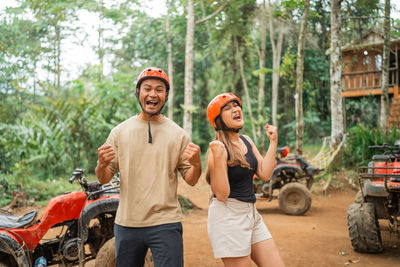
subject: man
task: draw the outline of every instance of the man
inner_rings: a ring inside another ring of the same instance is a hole
[[[162,69],[151,67],[144,70],[138,77],[136,87],[136,95],[141,107],[141,113],[128,119],[117,126],[112,130],[105,144],[98,149],[98,163],[96,169],[96,174],[101,184],[108,183],[116,172],[120,170],[120,201],[114,226],[116,254],[116,263],[117,267],[134,266],[143,266],[147,249],[151,249],[155,266],[183,266],[183,249],[181,215],[181,211],[177,196],[177,171],[181,173],[185,181],[192,186],[196,184],[201,174],[200,147],[190,142],[190,138],[185,131],[172,121],[166,118],[160,113],[168,98],[169,86],[169,80],[167,75]]]

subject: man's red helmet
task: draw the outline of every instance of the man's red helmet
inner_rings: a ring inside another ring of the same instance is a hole
[[[239,97],[231,93],[222,93],[224,94],[217,95],[209,104],[207,110],[207,116],[212,126],[216,131],[218,129],[217,128],[215,124],[215,119],[220,116],[221,110],[226,104],[232,101],[234,101],[238,103],[240,107],[242,107],[242,103]]]
[[[149,67],[147,68],[141,72],[137,79],[136,85],[137,91],[137,98],[139,93],[141,83],[145,80],[148,79],[159,79],[165,83],[166,86],[167,96],[170,88],[169,83],[169,79],[166,73],[166,72],[159,68],[155,67]]]

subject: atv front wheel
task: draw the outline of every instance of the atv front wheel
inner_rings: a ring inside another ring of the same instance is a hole
[[[95,262],[95,267],[108,266],[115,266],[115,238],[113,237],[104,243],[103,245],[100,249],[96,257]]]
[[[116,261],[115,252],[115,237],[109,239],[100,249],[95,260],[95,267],[102,267],[106,266],[108,267],[112,267],[116,266],[115,259]],[[150,249],[148,251],[145,260],[144,267],[154,267],[154,264]]]
[[[362,203],[366,202],[362,193],[361,190],[357,192],[354,202],[357,203]]]
[[[359,252],[366,253],[381,253],[383,249],[380,232],[378,219],[377,218],[374,204],[370,203],[354,203],[349,206],[347,215],[349,236],[354,250]]]
[[[295,182],[293,183],[289,183],[283,186],[279,193],[278,200],[280,209],[285,213],[291,215],[302,215],[306,213],[309,209],[311,205],[312,200],[311,199],[311,195],[309,191],[305,185]]]
[[[285,168],[280,169],[282,170],[277,174],[278,180],[282,181],[283,184],[294,183],[298,183],[303,184],[309,189],[311,189],[314,180],[313,175],[309,174],[310,175],[303,175],[301,172],[296,170],[298,169],[285,167]]]
[[[12,263],[11,260],[10,260],[5,257],[3,258],[4,257],[0,257],[0,267],[10,267],[15,266],[15,263]]]

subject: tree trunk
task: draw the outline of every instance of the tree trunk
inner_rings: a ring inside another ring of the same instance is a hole
[[[283,31],[279,29],[278,39],[276,44],[274,38],[275,34],[274,27],[272,18],[273,14],[273,6],[270,4],[269,28],[270,32],[270,39],[272,47],[273,60],[273,64],[272,69],[273,69],[272,78],[272,98],[271,102],[272,112],[272,124],[278,128],[277,113],[278,92],[279,82],[279,72],[281,56],[283,41]]]
[[[56,47],[55,68],[56,74],[55,72],[56,77],[56,81],[55,86],[56,89],[60,89],[60,85],[61,67],[61,62],[60,64],[61,56],[61,37],[60,26],[57,24],[56,23],[55,30],[55,37]]]
[[[303,154],[304,134],[304,129],[303,106],[302,100],[303,86],[304,59],[304,52],[305,40],[307,24],[309,8],[309,0],[304,0],[304,9],[301,22],[301,26],[299,36],[299,41],[298,41],[296,74],[296,99],[295,103],[296,117],[296,150],[297,154],[301,155]]]
[[[192,133],[192,123],[193,101],[193,87],[194,81],[193,81],[194,49],[194,41],[195,25],[206,21],[214,17],[226,7],[230,0],[228,0],[221,5],[215,12],[197,21],[195,19],[194,0],[188,0],[187,8],[188,14],[186,34],[185,62],[184,95],[184,106],[183,127],[191,137]]]
[[[382,94],[381,95],[381,102],[380,121],[379,125],[382,130],[388,127],[388,123],[389,105],[390,101],[389,100],[388,90],[389,82],[389,69],[390,47],[390,0],[385,0],[385,7],[384,30],[384,35],[383,56],[382,73],[381,90]]]
[[[253,140],[256,144],[257,142],[257,138],[255,126],[254,121],[252,114],[252,111],[250,99],[249,92],[246,81],[244,69],[242,57],[240,52],[236,36],[234,36],[234,43],[236,51],[237,59],[239,63],[240,70],[243,86],[245,91],[247,106],[250,119],[251,126],[252,126]]]
[[[184,109],[183,124],[183,128],[191,137],[192,133],[192,118],[191,109],[187,109],[193,105],[193,69],[194,61],[193,63],[194,43],[195,20],[194,13],[194,0],[188,0],[188,4],[187,9],[188,13],[186,35],[185,61],[185,76],[184,83],[185,87],[184,92]]]
[[[278,39],[276,45],[275,51],[273,51],[273,64],[272,85],[272,90],[273,94],[272,101],[272,108],[273,106],[272,113],[272,120],[274,125],[278,127],[277,112],[278,95],[280,75],[279,73],[281,57],[283,42],[283,32],[284,31],[280,30],[278,35]]]
[[[330,103],[331,105],[331,147],[336,148],[341,141],[343,137],[344,131],[344,122],[342,104],[342,99],[341,95],[342,91],[342,62],[340,49],[341,45],[341,4],[342,0],[331,0],[331,41],[330,54],[331,58],[330,63],[330,71],[331,89],[330,87],[331,99]]]
[[[170,88],[168,98],[168,118],[172,120],[173,120],[174,97],[174,93],[173,74],[173,63],[172,46],[171,35],[170,26],[171,4],[170,0],[167,0],[167,7],[168,13],[166,19],[166,28],[167,42],[168,64],[168,75],[170,84]]]
[[[99,16],[98,35],[98,44],[97,51],[99,60],[98,75],[98,82],[102,81],[103,77],[104,63],[104,29],[102,25],[104,25],[104,5],[103,1],[99,1]]]
[[[258,105],[258,126],[257,124],[258,134],[262,143],[263,122],[264,122],[263,113],[264,108],[265,82],[265,78],[266,74],[264,70],[265,68],[266,43],[266,11],[265,0],[264,0],[261,6],[260,23],[260,31],[261,45],[259,55],[259,67],[261,71],[259,76]],[[263,150],[265,146],[261,145],[261,149]]]

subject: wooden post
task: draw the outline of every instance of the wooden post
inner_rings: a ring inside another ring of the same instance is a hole
[[[343,97],[342,99],[343,115],[343,132],[346,133],[347,129],[347,123],[346,108],[346,98]]]
[[[394,98],[399,98],[400,97],[399,92],[399,85],[396,84],[396,86],[395,84],[393,89],[395,90],[393,90]]]

